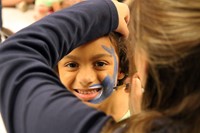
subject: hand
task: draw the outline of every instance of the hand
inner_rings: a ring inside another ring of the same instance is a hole
[[[130,12],[127,4],[119,2],[115,0],[112,0],[116,7],[118,12],[119,22],[118,26],[116,30],[116,32],[118,32],[122,34],[125,38],[127,38],[129,34],[129,31],[127,26],[129,22],[130,18]]]

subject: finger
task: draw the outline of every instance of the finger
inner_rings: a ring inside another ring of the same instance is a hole
[[[128,6],[126,6],[127,10],[126,8],[127,12],[124,18],[126,23],[129,24],[130,18],[130,11]]]
[[[127,5],[125,6],[126,10],[124,19],[122,19],[124,24],[122,25],[124,26],[123,29],[124,29],[123,34],[125,38],[128,38],[129,34],[128,23],[129,25],[130,17],[130,11]]]
[[[127,38],[129,34],[128,25],[130,18],[130,12],[127,4],[122,3],[118,2],[115,0],[113,0],[113,2],[115,5],[118,12],[118,20],[119,18],[118,22],[118,26],[116,30],[115,31],[120,33],[126,38]]]
[[[127,13],[125,15],[121,15],[121,17],[119,14],[119,24],[117,29],[115,30],[118,32],[122,34],[124,38],[128,38],[129,34],[128,24],[130,19],[129,10],[127,9],[128,12],[124,12]]]
[[[127,26],[127,24],[124,19],[124,22],[122,23],[124,23],[122,27],[121,26],[121,30],[120,28],[119,31],[123,36],[126,40],[127,39],[129,35],[129,30]]]

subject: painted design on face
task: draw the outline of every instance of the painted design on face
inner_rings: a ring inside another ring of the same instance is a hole
[[[102,88],[102,85],[100,84],[95,84],[88,87],[91,89],[98,88]]]
[[[101,96],[103,91],[102,90],[104,89],[101,89],[98,95],[93,99],[88,102],[96,103],[94,100],[99,99]],[[95,87],[95,89],[98,88],[102,88],[104,87],[100,84],[96,84],[89,86],[90,89],[94,89]],[[93,102],[93,101],[94,101],[95,102]]]
[[[104,100],[112,94],[114,86],[115,87],[117,83],[118,64],[117,57],[116,57],[114,48],[111,47],[109,48],[103,45],[102,44],[102,48],[106,50],[107,52],[111,54],[114,59],[114,63],[113,76],[111,77],[108,75],[106,76],[102,82],[102,88],[103,88],[97,97],[89,101],[89,102],[94,103],[98,103]]]
[[[103,88],[97,97],[89,101],[89,102],[93,103],[97,103],[101,102],[111,95],[111,94],[113,91],[113,85],[114,87],[113,80],[109,77],[111,76],[106,76],[104,80],[102,82],[102,88]]]

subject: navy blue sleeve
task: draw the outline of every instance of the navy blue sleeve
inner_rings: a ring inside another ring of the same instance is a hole
[[[98,133],[106,122],[110,117],[101,112],[87,106],[80,101],[61,84],[53,69],[61,58],[75,48],[86,42],[108,33],[116,29],[118,25],[118,18],[117,11],[113,3],[109,0],[93,0],[89,1],[85,1],[71,7],[52,14],[29,26],[10,37],[0,45],[0,104],[2,116],[7,128],[8,133],[89,133]]]

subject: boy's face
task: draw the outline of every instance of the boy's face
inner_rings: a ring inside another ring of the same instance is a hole
[[[101,38],[83,45],[75,49],[70,53],[63,58],[58,64],[58,70],[59,76],[61,81],[65,86],[68,89],[80,99],[83,101],[88,101],[94,103],[98,103],[100,102],[112,94],[113,88],[117,84],[118,70],[118,58],[117,54],[113,45],[108,37],[101,37]]]

